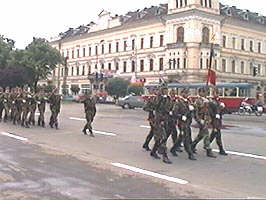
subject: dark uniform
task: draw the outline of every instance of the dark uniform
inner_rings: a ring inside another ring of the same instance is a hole
[[[3,95],[2,101],[3,103],[5,115],[4,113],[4,122],[7,122],[9,116],[10,106],[10,101],[9,96],[10,98],[9,88],[6,88],[5,93]]]
[[[34,94],[30,94],[31,98],[29,98],[29,114],[30,112],[29,117],[29,122],[31,125],[35,125],[35,114],[37,107],[36,96]]]
[[[193,154],[191,146],[192,139],[191,138],[191,126],[193,117],[194,107],[192,102],[188,99],[188,95],[189,91],[188,89],[184,89],[181,93],[181,95],[178,99],[174,106],[174,115],[178,120],[178,125],[180,132],[180,137],[179,135],[180,140],[176,141],[175,147],[173,148],[176,148],[176,146],[180,146],[180,143],[183,142],[184,144],[185,149],[188,154],[188,158],[191,160],[196,160]]]
[[[223,109],[225,108],[224,104],[220,102],[218,97],[216,95],[211,101],[211,106],[213,111],[211,113],[211,120],[212,132],[210,136],[210,143],[212,143],[215,138],[216,140],[216,142],[219,148],[219,154],[222,155],[228,155],[225,151],[223,147],[223,145],[221,135],[222,121]]]
[[[56,91],[53,91],[49,98],[50,107],[51,113],[50,121],[49,124],[51,128],[53,128],[55,124],[56,129],[58,129],[58,116],[60,112],[61,106],[61,104],[62,96],[58,94],[56,94]]]
[[[28,128],[29,128],[28,113],[29,115],[30,105],[30,99],[31,97],[29,93],[24,91],[21,96],[21,103],[22,113],[21,126]]]
[[[155,143],[150,155],[156,159],[160,159],[160,158],[157,154],[158,149],[160,148],[163,156],[163,162],[170,164],[172,163],[169,159],[167,155],[167,149],[166,145],[167,139],[167,134],[165,128],[167,123],[168,115],[169,117],[169,112],[171,112],[169,104],[171,103],[171,98],[167,95],[168,91],[167,87],[162,87],[161,92],[161,94],[157,95],[155,105],[155,111],[154,130],[154,135]]]
[[[84,108],[86,120],[87,121],[82,131],[86,136],[89,132],[90,134],[90,136],[94,137],[94,135],[92,129],[92,123],[96,114],[96,101],[93,97],[86,93],[85,98],[82,102],[84,104]]]
[[[45,126],[45,124],[44,115],[46,107],[46,103],[48,99],[44,93],[44,91],[40,91],[36,96],[36,100],[39,113],[38,122],[38,126],[46,127]]]
[[[4,108],[3,99],[3,93],[4,95],[3,90],[4,89],[0,87],[0,122],[2,122],[2,117]]]
[[[199,133],[192,143],[192,149],[195,153],[197,144],[203,139],[204,139],[204,150],[205,148],[207,152],[207,156],[210,157],[215,158],[215,157],[210,146],[210,138],[209,134],[208,127],[211,121],[211,118],[209,112],[209,101],[206,97],[206,91],[203,87],[199,90],[200,96],[196,99],[195,104],[195,119],[198,124],[200,128]]]

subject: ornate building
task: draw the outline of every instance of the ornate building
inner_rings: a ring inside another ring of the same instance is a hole
[[[51,41],[51,45],[57,48],[64,57],[68,57],[67,67],[59,66],[53,73],[53,80],[62,88],[65,73],[67,75],[66,84],[68,88],[72,85],[77,85],[84,90],[92,87],[87,75],[102,71],[115,73],[114,75],[128,79],[145,80],[146,83],[153,82],[158,82],[160,78],[180,82],[206,82],[207,68],[209,61],[211,44],[213,44],[215,52],[213,67],[217,72],[218,82],[250,82],[256,85],[253,93],[265,93],[266,101],[266,17],[252,12],[220,4],[218,0],[169,0],[167,4],[163,4],[135,11],[122,16],[113,16],[108,12],[104,11],[99,14],[97,23],[92,22],[85,26],[81,26],[75,29],[70,29]],[[258,73],[254,77],[254,67]]]

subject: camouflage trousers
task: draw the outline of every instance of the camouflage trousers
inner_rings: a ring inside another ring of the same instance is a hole
[[[94,119],[94,117],[93,113],[87,112],[89,113],[85,113],[86,121],[87,121],[83,129],[83,132],[86,132],[86,130],[89,130],[90,133],[92,133],[92,123]]]
[[[27,107],[22,107],[22,114],[21,125],[27,127],[28,129],[29,125],[28,118],[29,112],[29,108]]]
[[[208,127],[208,125],[201,125],[200,123],[200,128],[199,133],[192,143],[192,149],[195,149],[197,144],[202,140],[204,141],[204,149],[209,150],[211,149],[210,144],[210,137]]]
[[[192,155],[193,153],[192,148],[191,144],[192,146],[192,140],[191,133],[192,133],[191,129],[190,124],[184,124],[184,125],[179,127],[180,133],[179,139],[177,141],[176,146],[178,146],[179,147],[181,142],[185,143],[184,144],[185,151],[189,154],[187,155]]]
[[[221,130],[219,129],[213,128],[212,132],[210,136],[210,143],[212,143],[215,138],[216,140],[216,142],[218,146],[220,151],[223,151],[224,150],[223,145],[221,134]]]
[[[59,110],[55,108],[51,108],[51,113],[52,113],[50,118],[50,122],[49,123],[52,128],[55,124],[56,128],[58,128],[58,120]]]
[[[40,125],[44,126],[45,124],[44,116],[45,110],[45,103],[40,103],[42,104],[38,104],[38,110],[40,114],[38,118],[38,124],[40,127]]]
[[[4,108],[3,104],[0,103],[0,123],[2,121],[2,117]]]
[[[32,123],[30,124],[35,125],[35,119],[36,105],[31,105],[29,111],[30,115],[29,116],[29,123]]]
[[[10,108],[10,107],[6,102],[4,105],[4,111],[5,113],[4,118],[5,123],[6,122],[9,116]]]
[[[157,121],[154,125],[154,129],[153,131],[155,143],[158,144],[158,145],[162,151],[166,152],[167,150],[166,144],[167,140],[167,134],[165,129],[165,125],[164,121]]]

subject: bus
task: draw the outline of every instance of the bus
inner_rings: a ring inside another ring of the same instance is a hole
[[[254,86],[253,84],[247,83],[217,83],[216,86],[219,92],[219,96],[222,103],[223,102],[226,106],[228,113],[230,113],[238,111],[242,102],[246,99],[249,99],[246,101],[252,105],[256,103],[256,98],[251,96],[251,90]],[[198,93],[198,89],[201,88],[206,87],[206,83],[168,83],[168,86],[169,90],[176,90],[177,94],[179,94],[181,90],[185,88],[189,88],[190,90],[190,94],[192,98],[197,96]],[[155,87],[157,87],[160,85],[157,83],[149,83],[144,85],[146,91],[148,95],[150,90],[151,89]],[[211,90],[209,90],[209,96],[211,96]]]

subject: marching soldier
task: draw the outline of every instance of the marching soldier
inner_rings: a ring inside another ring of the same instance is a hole
[[[46,101],[48,100],[45,94],[43,89],[41,89],[36,96],[36,98],[38,110],[40,114],[38,120],[38,126],[42,126],[43,128],[45,127],[44,112],[45,114],[46,105]]]
[[[203,88],[200,88],[199,91],[199,95],[195,102],[195,119],[198,124],[200,128],[199,133],[195,139],[192,143],[192,151],[195,152],[196,152],[196,147],[199,142],[203,139],[204,139],[204,150],[205,148],[207,152],[207,156],[212,158],[216,158],[216,156],[214,155],[210,146],[210,137],[208,129],[209,123],[210,125],[211,119],[209,113],[209,100],[206,98],[207,94],[206,95],[207,91]]]
[[[181,141],[182,142],[184,143],[184,147],[186,151],[188,154],[188,158],[191,160],[196,160],[196,159],[193,154],[191,146],[191,140],[192,142],[191,135],[191,127],[193,115],[194,108],[192,104],[188,98],[189,90],[190,89],[183,89],[179,98],[175,104],[174,107],[174,115],[178,120],[178,126],[180,131],[180,135],[182,135],[182,139],[178,140],[173,148],[176,149],[177,147],[175,146],[180,146]]]
[[[156,98],[155,110],[154,131],[153,130],[154,134],[155,143],[150,155],[156,159],[160,159],[160,158],[157,154],[158,149],[160,148],[162,152],[161,152],[163,156],[163,162],[169,164],[173,163],[169,160],[167,153],[167,149],[166,144],[167,140],[167,136],[165,128],[167,123],[167,119],[170,111],[169,103],[172,101],[168,95],[168,88],[164,85],[161,89],[160,95],[159,93]]]
[[[210,143],[212,143],[215,138],[216,140],[216,142],[219,148],[219,154],[222,155],[226,156],[228,155],[225,151],[223,145],[221,136],[222,120],[223,111],[225,107],[224,103],[220,102],[219,99],[218,91],[217,90],[214,92],[214,96],[211,100],[212,105],[213,107],[213,111],[211,115],[211,120],[212,118],[211,124],[212,128],[212,132],[210,136]]]
[[[58,90],[56,89],[54,89],[54,90],[50,96],[49,98],[50,108],[52,114],[51,115],[49,124],[52,129],[54,126],[55,124],[55,126],[58,131],[58,116],[60,112],[61,108],[61,104],[62,96],[58,94]]]
[[[0,89],[0,122],[2,122],[2,117],[4,108],[3,99],[3,94],[4,96],[3,92],[3,88],[1,86]]]
[[[13,124],[19,123],[21,121],[22,107],[22,90],[21,88],[17,88],[17,93],[15,101],[16,109],[16,111],[14,115]]]
[[[152,139],[154,135],[154,130],[155,116],[156,98],[156,97],[158,93],[158,88],[154,88],[152,93],[153,93],[151,97],[149,98],[144,107],[143,110],[149,113],[148,115],[148,119],[151,129],[150,127],[150,131],[144,142],[143,147],[146,151],[151,151],[150,147],[149,149],[149,144]]]
[[[28,116],[30,108],[30,100],[31,96],[24,88],[24,90],[21,96],[21,102],[22,116],[21,125],[22,127],[31,128],[29,127]]]
[[[29,99],[29,114],[30,112],[29,117],[29,123],[34,126],[35,124],[35,114],[37,107],[36,97],[35,97],[34,93],[31,93],[30,95],[31,97]]]
[[[8,122],[7,121],[9,115],[10,107],[10,103],[9,99],[10,93],[9,87],[6,87],[5,92],[3,95],[3,102],[5,114],[4,117],[4,122]]]
[[[96,101],[90,94],[86,92],[85,97],[85,98],[82,102],[84,105],[85,114],[87,122],[84,127],[82,131],[85,134],[83,135],[88,135],[90,132],[90,136],[93,137],[94,137],[94,135],[92,129],[92,125],[91,125],[93,121],[96,114]]]

